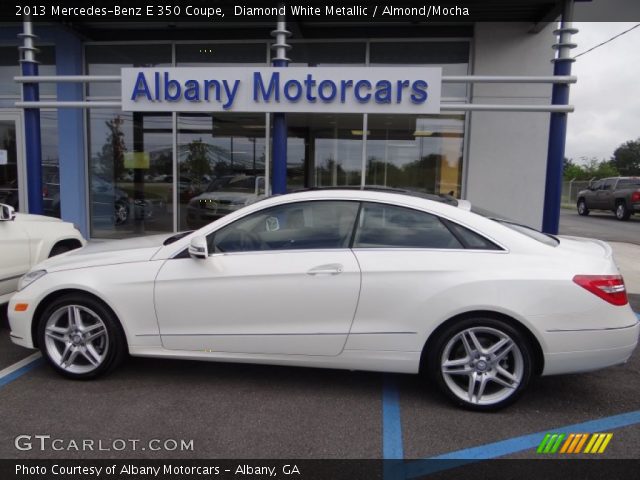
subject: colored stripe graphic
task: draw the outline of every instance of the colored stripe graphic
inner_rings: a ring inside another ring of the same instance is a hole
[[[559,449],[563,439],[565,438],[566,434],[551,434],[547,433],[540,444],[537,450],[537,453],[546,453],[555,454]]]
[[[593,453],[603,453],[605,450],[613,435],[612,433],[596,433],[592,434],[582,433],[572,433],[567,436],[563,434],[547,433],[538,447],[536,453],[551,454],[557,453],[563,440],[566,438],[559,453],[564,454]],[[586,442],[587,443],[583,453],[582,449]]]

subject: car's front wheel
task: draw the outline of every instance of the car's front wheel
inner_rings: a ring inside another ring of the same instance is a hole
[[[48,305],[41,316],[38,331],[38,343],[43,355],[51,366],[59,373],[69,378],[78,379],[94,378],[111,370],[121,362],[126,353],[126,345],[123,333],[115,316],[104,304],[89,296],[73,294],[61,297]]]
[[[577,204],[577,208],[579,215],[583,216],[587,216],[589,214],[589,210],[584,199],[580,199]]]
[[[473,318],[454,323],[447,328],[438,336],[433,349],[429,354],[428,366],[431,375],[445,395],[458,404],[469,409],[482,411],[497,410],[510,404],[518,398],[529,383],[532,372],[532,356],[530,344],[521,333],[506,322],[490,318]]]

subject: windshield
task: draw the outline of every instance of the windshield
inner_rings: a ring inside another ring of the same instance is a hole
[[[511,229],[527,236],[546,245],[555,247],[560,243],[559,239],[552,235],[541,232],[532,228],[507,219],[502,218],[496,213],[474,206],[472,206],[471,211],[485,217],[497,222]]]

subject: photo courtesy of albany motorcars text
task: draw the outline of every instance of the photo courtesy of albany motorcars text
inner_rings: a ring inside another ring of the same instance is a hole
[[[40,348],[53,369],[74,379],[92,378],[112,370],[126,355],[427,374],[443,393],[459,405],[478,410],[493,410],[510,404],[525,390],[532,376],[582,372],[624,363],[637,345],[639,327],[609,245],[598,240],[546,235],[520,225],[472,213],[467,202],[448,197],[420,196],[376,190],[327,189],[306,191],[268,198],[245,207],[192,232],[94,244],[42,262],[24,276],[8,307],[12,341],[27,348]]]

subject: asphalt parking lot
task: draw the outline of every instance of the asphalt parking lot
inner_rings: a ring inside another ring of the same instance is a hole
[[[640,245],[640,215],[632,215],[628,221],[618,221],[611,212],[601,212],[593,211],[587,216],[583,217],[577,214],[576,209],[566,209],[561,209],[560,228],[560,233],[566,235],[585,236],[613,242],[622,242]]]
[[[601,457],[637,459],[640,446],[640,352],[636,352],[627,364],[592,373],[538,378],[516,404],[498,413],[474,413],[455,408],[419,376],[360,372],[133,358],[111,375],[100,380],[84,382],[65,380],[38,360],[0,380],[0,458],[24,459],[39,458],[136,458],[152,459],[227,458],[358,459],[403,458],[402,478],[416,478],[425,472],[426,458],[539,458],[535,448],[546,432],[614,432],[613,438]],[[111,448],[114,439],[138,439],[137,448],[84,451],[44,449],[18,450],[13,442],[18,435],[45,435],[66,440],[93,439]],[[0,371],[34,353],[10,344],[5,313],[0,313]],[[145,447],[150,439],[192,441],[192,450],[155,450]],[[640,312],[640,295],[629,296],[634,311]],[[604,220],[609,225],[619,226],[620,222]]]

